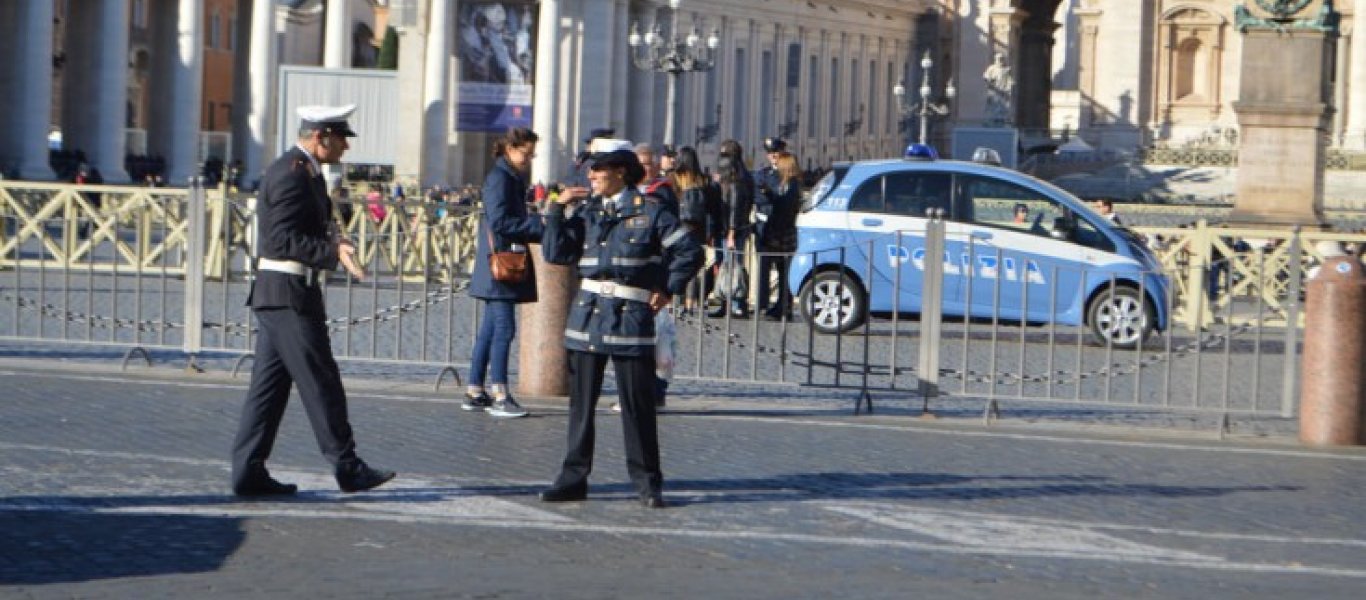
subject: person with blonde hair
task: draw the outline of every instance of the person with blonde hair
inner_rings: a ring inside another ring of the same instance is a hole
[[[757,242],[760,251],[758,281],[758,307],[769,320],[781,320],[789,317],[792,301],[787,279],[790,256],[797,248],[796,220],[800,203],[801,187],[801,171],[795,156],[789,152],[782,150],[776,153],[773,167],[776,183],[764,186],[756,196],[756,209],[764,218]],[[768,306],[770,295],[771,272],[776,270],[777,297],[772,306]]]

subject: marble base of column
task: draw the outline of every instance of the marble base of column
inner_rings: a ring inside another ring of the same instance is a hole
[[[518,310],[519,364],[517,382],[517,394],[530,397],[567,397],[569,390],[569,376],[567,368],[567,352],[564,347],[564,332],[570,305],[578,289],[578,278],[573,267],[549,264],[543,260],[541,245],[532,244],[530,249],[536,275],[538,302],[521,305]]]
[[[1324,104],[1254,103],[1235,102],[1240,128],[1239,160],[1235,204],[1228,222],[1239,224],[1320,227],[1324,224],[1322,205],[1326,156],[1326,126],[1332,110]]]

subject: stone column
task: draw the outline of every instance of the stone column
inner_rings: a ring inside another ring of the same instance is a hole
[[[1358,151],[1366,150],[1366,0],[1355,0],[1350,43],[1350,70],[1348,91],[1349,101],[1346,112],[1347,124],[1344,146],[1349,149]]]
[[[350,68],[351,40],[350,29],[349,0],[327,0],[325,28],[324,59],[324,68]]]
[[[1244,35],[1239,101],[1233,104],[1241,130],[1235,208],[1228,220],[1240,224],[1318,226],[1322,224],[1322,201],[1327,135],[1332,116],[1330,74],[1334,34],[1312,29],[1259,27],[1247,29]]]
[[[47,134],[51,124],[52,80],[53,74],[50,48],[53,42],[53,3],[49,1],[19,2],[17,25],[17,48],[27,49],[18,53],[18,81],[24,82],[14,89],[13,137],[8,139],[18,160],[19,178],[31,180],[50,180],[54,175],[48,163]]]
[[[169,150],[166,155],[167,165],[167,181],[173,185],[184,185],[189,177],[197,174],[198,151],[201,119],[203,79],[203,3],[199,0],[179,0],[177,20],[177,60],[173,63],[172,72],[161,74],[171,78],[171,102]]]
[[[538,299],[536,303],[524,304],[519,307],[519,333],[518,394],[534,397],[563,397],[569,394],[569,380],[564,335],[570,305],[578,289],[578,281],[574,267],[549,264],[543,260],[542,247],[538,244],[531,244],[530,249],[535,271]]]
[[[424,88],[423,155],[422,183],[426,188],[437,184],[448,185],[447,162],[450,133],[449,105],[448,100],[450,80],[450,50],[452,23],[451,0],[432,0],[431,5],[425,59]]]
[[[549,264],[542,260],[542,246],[533,243],[530,250],[533,259],[537,284],[538,302],[520,306],[518,389],[520,394],[534,397],[567,396],[569,389],[567,358],[563,337],[570,303],[577,291],[578,281],[573,268]],[[560,5],[558,0],[541,0],[538,18],[538,37],[535,59],[533,129],[541,138],[532,166],[532,182],[552,182],[561,175],[558,113],[559,109],[560,21]],[[588,128],[601,126],[591,123]]]
[[[273,139],[275,77],[277,69],[276,60],[275,0],[252,0],[250,67],[250,104],[247,109],[250,140],[245,140],[244,169],[249,181],[260,177],[265,166],[272,159]]]
[[[1016,84],[1015,125],[1022,129],[1046,132],[1049,127],[1049,107],[1051,99],[1051,63],[1054,32],[1058,26],[1049,16],[1037,19],[1033,18],[1026,21],[1020,35],[1019,56],[1012,57]]]
[[[636,136],[635,142],[652,142],[653,140],[636,132],[627,130],[628,102],[641,102],[639,98],[628,96],[628,84],[631,78],[641,74],[631,72],[634,68],[628,54],[629,13],[626,0],[615,0],[613,8],[613,18],[609,48],[611,49],[613,76],[611,84],[613,99],[610,115],[611,125],[620,130],[620,137]]]
[[[424,164],[422,153],[426,132],[422,125],[425,121],[424,94],[399,94],[397,122],[410,125],[400,128],[396,137],[398,153],[395,159],[395,176],[402,182],[421,181]],[[398,27],[399,40],[398,85],[399,90],[425,90],[426,45],[428,36],[429,5],[425,2],[417,2],[415,8],[407,9],[417,11],[413,26]]]
[[[584,2],[582,9],[582,28],[581,65],[578,95],[580,128],[584,133],[595,128],[611,126],[611,99],[612,49],[614,38],[612,24],[615,4],[607,1]],[[624,137],[627,132],[618,130],[618,136]]]
[[[129,43],[129,17],[126,0],[102,0],[98,6],[99,40],[93,94],[89,97],[95,104],[94,140],[88,156],[92,167],[97,168],[106,183],[126,183],[129,179],[124,167],[126,139],[128,61]]]
[[[559,32],[560,12],[559,0],[541,0],[539,9],[534,82],[533,130],[540,136],[537,153],[532,166],[532,182],[552,182],[561,174],[558,108],[559,100],[559,83],[558,78],[560,58],[559,50],[560,46]]]

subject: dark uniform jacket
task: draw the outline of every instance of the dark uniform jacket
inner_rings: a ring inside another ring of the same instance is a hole
[[[322,175],[302,149],[295,146],[269,165],[263,174],[257,205],[258,241],[258,256],[264,258],[295,261],[321,271],[334,270],[339,262],[337,251],[331,238],[331,204]],[[301,313],[325,317],[322,295],[315,278],[311,281],[304,277],[280,272],[260,270],[252,284],[246,304],[254,309],[273,308],[291,308]]]
[[[702,263],[703,253],[699,243],[673,212],[664,209],[658,200],[628,188],[614,199],[592,198],[568,215],[563,204],[552,203],[547,214],[543,248],[545,259],[554,264],[577,265],[579,275],[584,279],[623,285],[642,290],[681,296]],[[655,342],[654,315],[646,301],[627,299],[580,289],[572,305],[565,330],[565,347],[571,350],[619,356],[653,356]]]
[[[797,241],[796,224],[800,202],[800,185],[794,180],[784,185],[780,178],[771,181],[760,189],[760,193],[756,195],[756,212],[765,216],[763,221],[757,223],[758,247],[763,251],[791,252],[795,250]]]
[[[529,259],[526,279],[518,283],[507,283],[494,280],[490,270],[490,229],[497,251],[509,251],[513,243],[524,245],[539,242],[543,231],[542,217],[529,213],[526,203],[528,186],[526,179],[515,171],[503,158],[499,158],[487,176],[483,188],[483,210],[477,233],[478,237],[475,263],[471,281],[470,296],[488,300],[506,300],[520,303],[535,302],[537,298],[534,267]]]

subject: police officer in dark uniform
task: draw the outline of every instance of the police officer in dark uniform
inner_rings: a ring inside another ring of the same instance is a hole
[[[791,232],[795,206],[788,201],[791,197],[784,195],[782,177],[777,168],[778,161],[787,148],[786,142],[779,137],[767,137],[763,142],[768,164],[754,173],[755,187],[755,218],[756,248],[761,252],[759,262],[757,309],[773,320],[779,320],[788,311],[784,288],[786,261],[774,253],[774,238]],[[769,301],[772,275],[776,269],[779,283],[779,300],[772,308]]]
[[[644,507],[664,507],[656,423],[655,341],[654,314],[669,304],[673,295],[681,295],[704,259],[700,243],[674,212],[664,209],[656,198],[641,194],[637,187],[645,175],[628,141],[619,140],[598,144],[599,151],[589,159],[592,196],[567,215],[566,203],[586,197],[589,190],[570,188],[548,209],[542,245],[547,262],[578,266],[581,287],[570,310],[565,333],[571,381],[567,452],[554,485],[539,495],[546,502],[576,501],[586,499],[595,443],[594,415],[608,358],[613,361],[620,398],[628,472]]]
[[[300,395],[322,453],[334,467],[335,478],[342,492],[354,492],[374,488],[395,477],[395,472],[371,468],[357,456],[340,375],[331,350],[320,280],[340,263],[358,279],[364,274],[354,261],[355,247],[331,227],[333,211],[321,171],[322,163],[337,163],[349,146],[346,138],[356,136],[347,123],[356,106],[298,108],[301,121],[298,143],[270,165],[263,175],[258,202],[259,253],[256,276],[247,300],[259,323],[251,384],[246,397],[233,449],[232,484],[234,493],[242,497],[295,494],[297,486],[273,480],[266,467],[293,383],[298,382]]]

